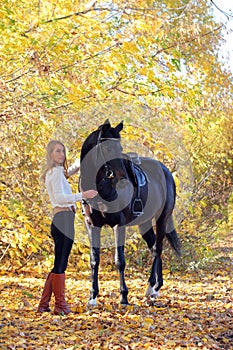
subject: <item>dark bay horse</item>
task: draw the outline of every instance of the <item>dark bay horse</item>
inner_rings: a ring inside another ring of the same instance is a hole
[[[90,259],[92,275],[92,286],[90,294],[89,305],[95,305],[99,291],[98,282],[98,271],[100,259],[100,239],[101,228],[107,224],[113,229],[115,238],[115,263],[120,275],[120,284],[121,304],[128,304],[128,290],[124,278],[125,262],[124,250],[126,230],[127,226],[138,226],[141,235],[151,252],[153,259],[146,295],[155,298],[163,283],[161,254],[163,247],[163,239],[166,237],[177,254],[180,255],[180,242],[173,223],[172,214],[175,205],[176,191],[174,180],[172,174],[163,164],[156,160],[144,157],[136,157],[135,155],[122,153],[122,147],[120,141],[120,133],[123,128],[123,122],[119,123],[116,127],[112,127],[108,119],[104,124],[90,134],[84,142],[81,150],[80,187],[83,191],[90,189],[97,189],[99,195],[91,200],[83,201],[83,212],[90,242]],[[156,234],[152,227],[156,226]]]

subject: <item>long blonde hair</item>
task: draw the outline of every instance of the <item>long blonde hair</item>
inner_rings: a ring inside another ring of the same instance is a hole
[[[67,176],[67,172],[68,166],[66,156],[66,149],[64,145],[61,141],[57,140],[51,140],[48,144],[46,150],[46,163],[42,172],[41,179],[44,183],[45,181],[46,173],[50,170],[56,165],[54,162],[52,155],[52,153],[56,145],[59,144],[64,147],[65,157],[65,159],[62,165],[63,165],[65,173],[66,178]]]

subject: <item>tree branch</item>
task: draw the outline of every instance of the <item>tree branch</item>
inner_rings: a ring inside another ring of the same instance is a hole
[[[72,13],[68,15],[54,18],[43,22],[40,24],[46,24],[63,20],[70,18],[74,16],[81,16],[86,14],[94,10],[96,11],[97,9],[95,8],[96,0],[91,6],[89,9]],[[38,25],[33,27],[32,27],[23,33],[26,34],[30,32],[36,28],[38,27]]]
[[[163,52],[167,52],[166,51],[174,48],[178,45],[176,44],[169,46],[165,48],[159,50],[151,57],[154,58],[155,58],[155,56]],[[215,32],[215,31],[219,31],[223,26],[224,28],[224,24],[223,24],[218,27],[214,29],[213,30],[208,32],[201,35],[200,37],[204,37],[209,35]],[[196,36],[190,40],[179,43],[180,46],[182,46],[190,43],[196,40],[197,38],[197,36]]]
[[[64,66],[63,66],[55,71],[56,72],[72,67],[73,67],[82,62],[85,62],[101,55],[111,50],[112,49],[121,45],[118,41],[117,43],[101,51],[100,51],[93,55],[91,55],[88,57],[82,60],[77,61],[71,64]]]
[[[19,79],[23,76],[28,74],[31,70],[30,68],[29,70],[25,72],[14,78],[10,79],[6,81],[5,82],[5,83],[9,83]]]
[[[217,8],[217,10],[224,14],[227,18],[229,21],[230,17],[233,18],[233,16],[220,8],[219,8],[213,0],[210,0],[213,5]]]

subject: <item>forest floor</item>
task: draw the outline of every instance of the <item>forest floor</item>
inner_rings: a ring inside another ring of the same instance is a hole
[[[100,270],[99,278],[100,282],[100,294],[97,307],[91,309],[86,306],[89,295],[90,283],[90,270],[76,273],[67,270],[67,299],[74,313],[64,316],[56,316],[51,313],[35,314],[41,294],[45,276],[39,275],[35,270],[26,269],[17,274],[0,272],[0,349],[43,349],[47,350],[100,349],[113,349],[117,350],[130,349],[233,349],[233,285],[232,281],[233,255],[233,234],[222,240],[215,246],[217,258],[213,264],[209,263],[205,269],[190,272],[176,271],[171,274],[168,270],[164,270],[164,285],[161,289],[159,298],[153,303],[144,296],[147,285],[147,280],[141,270],[126,268],[126,279],[129,290],[129,306],[123,307],[119,305],[119,282],[117,273],[112,270],[107,273]],[[51,308],[54,302],[52,298]]]

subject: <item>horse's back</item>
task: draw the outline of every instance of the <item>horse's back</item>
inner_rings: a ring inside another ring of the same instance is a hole
[[[165,182],[165,180],[163,168],[164,165],[159,161],[152,158],[144,157],[140,157],[141,164],[140,165],[141,169],[146,173],[148,180],[158,183],[160,183],[164,184]]]

